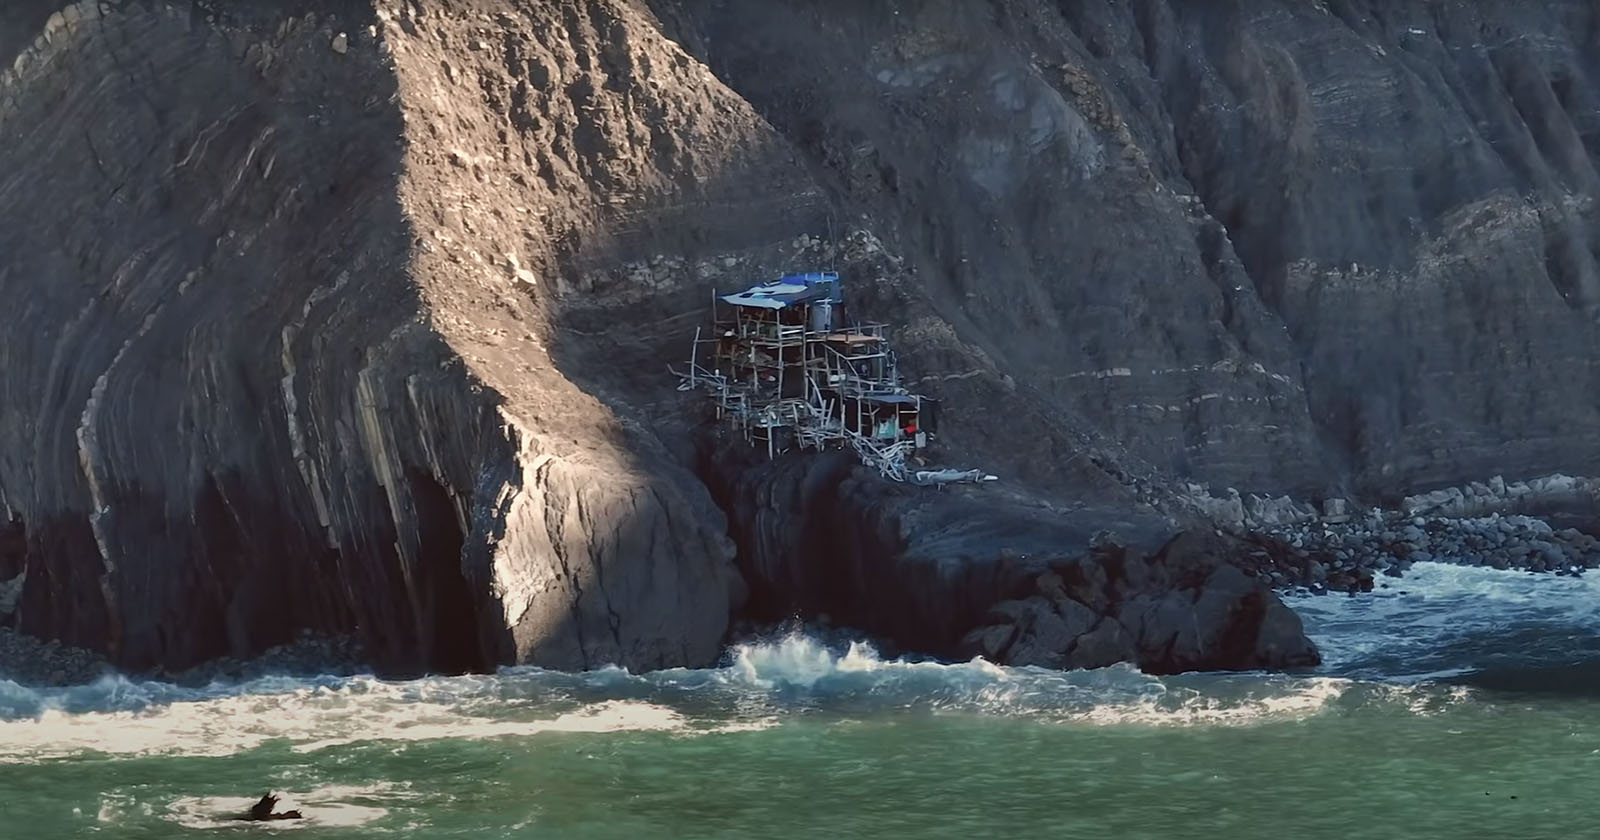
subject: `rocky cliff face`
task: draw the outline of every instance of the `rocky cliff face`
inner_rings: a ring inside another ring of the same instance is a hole
[[[1016,384],[1001,413],[1018,403],[1092,431],[1134,471],[1183,476],[1255,490],[1379,493],[1495,475],[1592,471],[1600,449],[1595,433],[1596,154],[1600,149],[1600,25],[1592,3],[1314,2],[963,3],[833,4],[686,0],[659,3],[674,32],[803,150],[819,180],[856,212],[866,212],[916,275],[915,294]],[[1015,419],[991,455],[1008,474],[1048,481],[1064,458],[1034,459],[1051,426]],[[983,399],[935,354],[921,354],[930,385],[958,401]]]
[[[302,628],[359,634],[381,666],[472,669],[503,661],[534,661],[567,668],[613,661],[637,667],[704,662],[715,655],[740,587],[727,540],[702,486],[552,370],[533,334],[539,318],[500,257],[463,261],[464,248],[442,256],[451,229],[470,228],[459,189],[440,188],[434,170],[473,152],[415,138],[422,108],[407,112],[401,102],[436,96],[377,45],[373,12],[318,19],[307,4],[200,11],[80,5],[40,21],[40,40],[9,55],[0,89],[0,284],[11,303],[0,318],[0,501],[12,525],[1,557],[5,618],[25,631],[107,651],[128,667],[181,666],[215,655],[256,651]],[[479,347],[516,345],[516,369]]]
[[[556,666],[697,664],[711,659],[742,592],[728,521],[757,605],[783,588],[808,538],[747,504],[803,481],[828,481],[836,518],[920,533],[894,539],[936,570],[1048,549],[1065,562],[1103,528],[1153,552],[1177,525],[1146,505],[1187,480],[1263,492],[1382,498],[1499,475],[1600,474],[1596,389],[1600,23],[1588,3],[1175,2],[651,0],[77,4],[25,1],[0,11],[0,291],[0,392],[0,622],[112,652],[128,666],[169,665],[262,648],[300,628],[359,633],[384,663],[441,668],[521,660]],[[903,363],[946,407],[939,457],[999,472],[1007,485],[964,502],[962,534],[901,511],[878,490],[847,492],[853,473],[814,466],[727,476],[696,453],[696,405],[673,392],[663,364],[679,357],[711,291],[825,261],[838,265],[857,308],[894,324]],[[994,655],[1069,662],[1080,635],[1028,634],[1068,608],[1031,567],[1005,626],[981,603],[933,602],[901,630],[953,647],[974,627],[1015,626]],[[1252,627],[1280,626],[1271,601],[1230,583],[1228,651],[1256,651]],[[879,600],[896,579],[838,582],[845,601]],[[1157,575],[1153,584],[1198,600],[1203,592]]]

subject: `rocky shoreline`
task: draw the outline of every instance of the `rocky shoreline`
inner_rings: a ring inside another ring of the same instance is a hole
[[[1415,516],[1375,509],[1345,521],[1283,524],[1243,533],[1223,533],[1198,555],[1232,555],[1196,580],[1197,593],[1211,587],[1216,568],[1231,565],[1244,574],[1232,586],[1242,598],[1250,582],[1285,595],[1371,592],[1383,577],[1401,578],[1416,562],[1439,562],[1578,577],[1600,566],[1600,539],[1575,528],[1556,528],[1542,518],[1518,514],[1472,517]],[[1187,654],[1173,657],[1171,650],[1140,650],[1139,633],[1120,629],[1128,617],[1102,608],[1114,621],[1090,617],[1073,633],[1058,617],[1060,603],[1076,607],[1078,599],[1110,605],[1116,600],[1085,590],[1068,599],[1060,572],[1075,565],[1041,572],[1040,593],[992,606],[959,646],[960,655],[981,655],[1002,663],[1092,668],[1129,658],[1157,671],[1178,671],[1197,665],[1222,666],[1213,656],[1216,641],[1192,640]],[[365,655],[353,638],[307,636],[249,659],[221,658],[182,671],[149,673],[142,676],[185,684],[246,680],[265,675],[355,673],[364,669]],[[57,686],[87,683],[119,672],[96,652],[0,629],[0,678],[25,685]],[[1316,654],[1296,649],[1274,650],[1297,634],[1286,615],[1265,622],[1260,615],[1251,626],[1274,626],[1270,634],[1252,630],[1249,641],[1228,664],[1236,668],[1269,661],[1280,667],[1314,664]],[[796,629],[792,619],[781,624],[741,622],[734,627],[733,641]],[[1107,563],[1106,551],[1114,551],[1116,570],[1128,563],[1118,548],[1103,546],[1091,552],[1096,567]],[[923,653],[876,633],[884,654]],[[1178,573],[1158,557],[1149,567],[1167,576]],[[1142,601],[1132,601],[1131,615],[1150,611]],[[825,613],[818,622],[804,625],[815,630],[830,624]],[[1113,583],[1128,576],[1118,570],[1108,576]],[[1227,621],[1206,621],[1223,629]],[[1164,639],[1174,633],[1151,632]],[[1268,649],[1252,651],[1258,641]]]
[[[326,637],[307,634],[294,642],[273,647],[258,656],[245,659],[223,657],[184,670],[172,672],[160,671],[138,674],[139,678],[157,679],[183,685],[201,685],[216,682],[238,682],[270,675],[303,676],[370,672],[366,655],[356,640],[348,637]],[[123,672],[116,668],[102,655],[86,649],[39,639],[0,627],[0,681],[10,681],[21,685],[53,687],[84,684]]]
[[[1350,522],[1277,526],[1242,536],[1248,546],[1235,562],[1247,574],[1262,579],[1274,589],[1293,591],[1371,591],[1377,576],[1399,577],[1415,563],[1432,561],[1577,576],[1600,565],[1600,539],[1575,528],[1555,528],[1545,520],[1533,516],[1492,514],[1470,518],[1425,517],[1372,511]]]
[[[1348,502],[1210,496],[1206,488],[1187,487],[1190,510],[1204,510],[1170,543],[1142,547],[1107,538],[1111,533],[1157,534],[1158,519],[1112,522],[1107,511],[1038,518],[959,494],[908,493],[861,474],[851,459],[787,458],[769,464],[703,440],[701,471],[725,505],[752,598],[736,629],[785,618],[836,620],[877,637],[886,652],[953,657],[980,655],[1003,664],[1079,668],[1130,660],[1153,672],[1313,665],[1318,657],[1295,616],[1275,595],[1366,592],[1426,561],[1575,576],[1600,566],[1600,538],[1567,522],[1592,527],[1596,481],[1559,476],[1508,484],[1498,479],[1396,500],[1391,507],[1352,511]],[[185,670],[140,672],[142,676],[190,684],[244,680],[269,674],[355,673],[369,660],[353,638],[306,635],[247,660],[224,657]],[[85,683],[117,671],[96,652],[0,630],[0,678],[34,686]],[[1091,528],[1117,525],[1090,538]]]
[[[1315,503],[1283,497],[1244,496],[1229,488],[1219,497],[1203,485],[1187,485],[1171,499],[1175,506],[1239,539],[1240,549],[1231,562],[1276,590],[1300,593],[1371,591],[1378,576],[1398,577],[1417,562],[1439,562],[1577,576],[1600,565],[1600,480],[1555,474],[1508,483],[1503,477],[1394,498],[1385,506],[1358,510],[1347,498],[1329,498]]]
[[[0,626],[0,681],[11,681],[22,685],[51,686],[86,684],[116,671],[100,654],[85,649],[62,644],[54,640],[46,641]]]

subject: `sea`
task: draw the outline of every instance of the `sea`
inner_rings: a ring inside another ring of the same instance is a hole
[[[0,677],[0,838],[573,838],[1272,838],[1600,838],[1600,577],[1569,578],[1439,564],[1421,564],[1369,594],[1291,597],[1326,663],[1306,673],[1208,673],[1156,677],[1125,666],[1082,672],[886,659],[864,642],[828,642],[802,631],[732,646],[718,668],[633,674],[615,668],[577,674],[511,667],[495,674],[388,681],[368,676],[271,677],[194,687],[116,677],[66,689],[30,687]],[[263,824],[236,819],[269,789],[304,819]]]

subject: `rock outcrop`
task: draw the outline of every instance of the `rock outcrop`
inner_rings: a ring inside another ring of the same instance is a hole
[[[845,9],[794,0],[658,0],[671,31],[786,135],[853,212],[866,215],[915,275],[911,293],[995,368],[907,336],[897,342],[935,393],[999,416],[949,425],[948,438],[983,452],[993,473],[1048,485],[1088,434],[1131,475],[1188,478],[1265,494],[1398,495],[1495,475],[1592,474],[1600,455],[1596,402],[1597,191],[1595,157],[1600,151],[1600,24],[1592,4],[1576,0],[1518,3],[1231,0],[1220,3],[889,2]],[[998,372],[1014,387],[986,391]]]
[[[1374,512],[1338,525],[1325,523],[1272,529],[1248,534],[1232,557],[1235,566],[1277,588],[1308,588],[1314,591],[1371,591],[1376,575],[1400,577],[1418,562],[1441,562],[1577,576],[1600,566],[1600,539],[1575,528],[1556,528],[1544,519],[1520,515],[1502,516],[1498,513],[1476,518],[1408,517]]]
[[[1310,667],[1321,663],[1320,653],[1305,634],[1300,618],[1261,583],[1252,579],[1230,562],[1239,550],[1230,540],[1200,532],[1185,532],[1149,558],[1115,545],[1102,547],[1076,562],[1042,573],[1035,581],[1033,595],[994,604],[978,627],[962,638],[962,652],[1009,664],[1093,669],[1121,662],[1134,662],[1147,673],[1173,673],[1196,670],[1238,670]]]
[[[1222,3],[927,0],[821,5],[805,0],[280,0],[162,4],[20,0],[0,14],[0,406],[0,624],[109,653],[123,666],[173,666],[262,650],[302,630],[358,636],[391,667],[468,668],[499,662],[643,667],[710,662],[746,587],[732,561],[737,542],[755,610],[824,586],[915,648],[955,651],[973,628],[1001,659],[1081,663],[1129,654],[1155,670],[1302,659],[1276,602],[1208,561],[1172,560],[1178,602],[1146,611],[1117,589],[1094,623],[1053,593],[1101,529],[1146,556],[1197,517],[1188,484],[1239,488],[1241,515],[1282,522],[1303,518],[1310,498],[1350,499],[1352,510],[1500,475],[1600,474],[1600,223],[1600,20],[1591,3],[1231,0]],[[988,468],[1007,488],[910,498],[819,463],[725,471],[696,454],[697,411],[665,378],[712,290],[823,262],[840,268],[857,311],[891,322],[904,368],[946,407],[935,457]],[[792,577],[825,529],[874,539],[825,543],[843,557],[892,545],[895,571]],[[1205,632],[1173,636],[1165,622],[1186,610],[1215,619]],[[796,497],[785,480],[837,488]]]
[[[1151,673],[1310,666],[1321,661],[1316,648],[1305,636],[1300,620],[1261,580],[1248,576],[1230,562],[1247,548],[1239,540],[1206,531],[1185,532],[1162,546],[1138,545],[1139,536],[1161,532],[1161,523],[1112,506],[1049,510],[957,488],[941,492],[887,485],[845,453],[753,463],[712,440],[703,472],[728,515],[743,571],[752,585],[750,614],[771,621],[794,615],[828,615],[834,622],[912,646],[917,652],[955,658],[980,656],[1002,664],[1092,668],[1127,661]],[[1093,530],[1110,526],[1133,539]]]

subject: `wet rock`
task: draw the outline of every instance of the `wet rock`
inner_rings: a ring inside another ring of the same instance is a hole
[[[70,685],[90,682],[112,672],[111,665],[101,655],[89,650],[63,645],[53,640],[44,641],[20,634],[5,628],[0,628],[0,678],[28,685]]]
[[[1055,602],[1036,596],[1017,603],[1014,620],[1017,631],[1016,639],[1004,655],[1005,664],[1059,668],[1067,665],[1067,654],[1079,638],[1090,630],[1100,617],[1074,601]]]
[[[963,637],[958,646],[958,655],[962,658],[981,657],[992,662],[1001,660],[1005,655],[1018,634],[1017,624],[1007,619],[1007,622],[976,628]]]
[[[1104,667],[1123,662],[1138,662],[1140,654],[1136,638],[1113,616],[1106,616],[1089,632],[1079,636],[1067,656],[1066,663],[1068,667],[1087,669]]]

